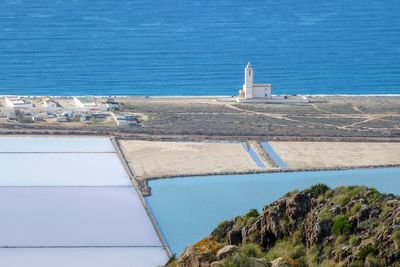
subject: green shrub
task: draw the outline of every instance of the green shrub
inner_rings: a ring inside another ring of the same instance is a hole
[[[223,267],[239,267],[239,265],[234,261],[232,257],[228,257],[226,258],[222,261],[220,266]]]
[[[234,227],[232,228],[240,228],[246,225],[247,221],[247,218],[243,216],[237,216],[236,218],[235,216],[234,223]]]
[[[320,223],[323,222],[333,221],[333,218],[331,214],[328,209],[322,209],[318,217],[318,220]]]
[[[350,215],[355,215],[359,210],[360,212],[361,207],[362,207],[361,203],[357,203],[351,208],[350,213]]]
[[[367,256],[371,255],[372,256],[376,256],[378,254],[378,250],[379,249],[375,248],[371,243],[361,248],[358,254],[358,257],[362,260],[364,261],[365,260]]]
[[[369,257],[368,255],[365,261],[366,265],[372,267],[377,267],[382,266],[381,263],[380,259],[377,257],[369,255]]]
[[[279,257],[289,257],[294,259],[298,259],[306,255],[306,250],[304,244],[300,242],[301,243],[293,243],[293,238],[292,240],[285,238],[287,239],[277,241],[273,247],[266,253],[265,257],[266,259],[271,261]]]
[[[338,236],[339,235],[348,235],[350,232],[352,227],[348,220],[348,217],[346,216],[337,216],[334,223],[332,227],[332,233]]]
[[[396,230],[393,235],[392,238],[395,245],[395,247],[396,249],[400,249],[400,230]]]
[[[328,260],[323,262],[319,265],[317,266],[324,267],[336,267],[340,266],[339,264],[332,260]],[[312,266],[314,265],[309,265]]]
[[[356,260],[349,264],[349,267],[364,267],[364,266],[363,262],[359,260]]]
[[[379,220],[374,218],[370,219],[369,219],[365,221],[361,222],[357,225],[357,228],[361,230],[366,230],[368,229],[377,227],[379,224]]]
[[[341,251],[341,249],[343,245],[347,245],[348,241],[345,236],[340,236],[336,239],[335,244],[335,250],[337,251]]]
[[[301,232],[302,231],[299,230],[295,231],[292,235],[292,244],[294,245],[298,244],[302,244],[302,240],[303,240],[301,233]]]
[[[245,216],[247,217],[245,218],[250,218],[255,217],[255,218],[259,217],[260,214],[259,213],[257,209],[251,209]]]
[[[306,261],[308,266],[318,266],[319,256],[319,251],[317,247],[315,246],[313,246],[307,250],[306,255]]]
[[[392,213],[394,210],[394,208],[389,206],[385,206],[383,209],[383,210],[380,216],[382,218],[386,217],[387,215]]]
[[[326,259],[329,259],[331,256],[334,249],[333,245],[329,244],[326,244],[324,248],[323,249],[323,253],[322,257]]]
[[[294,195],[295,194],[299,193],[299,190],[297,189],[290,191],[285,194],[284,196],[286,197],[290,197]]]
[[[312,186],[308,189],[307,188],[306,192],[311,194],[313,197],[317,197],[323,194],[329,190],[330,188],[324,184],[323,184],[319,183],[321,184],[316,184]]]
[[[243,245],[240,249],[240,252],[246,256],[251,257],[258,258],[262,257],[263,253],[261,248],[259,245],[251,243]]]
[[[246,225],[250,225],[254,224],[257,220],[257,217],[249,217],[246,222]]]
[[[376,201],[382,198],[381,194],[374,188],[370,188],[367,192],[367,198],[372,202]]]
[[[350,241],[349,239],[350,245],[354,246],[358,246],[361,242],[361,239],[358,237],[354,235],[352,237],[351,235]]]
[[[339,205],[344,206],[350,202],[352,198],[360,192],[364,190],[365,190],[365,188],[357,186],[350,186],[348,187],[338,187],[336,190],[335,196],[333,198],[333,202]]]
[[[267,251],[266,255],[266,259],[271,261],[279,257],[283,257],[283,256],[287,255],[288,251],[292,249],[293,246],[292,243],[288,240],[283,239],[285,240],[280,240],[276,242],[274,246],[269,250]]]
[[[211,236],[215,239],[220,242],[225,242],[227,233],[231,230],[233,226],[233,222],[231,221],[224,221],[220,223],[219,223],[217,227],[215,228],[211,234]]]

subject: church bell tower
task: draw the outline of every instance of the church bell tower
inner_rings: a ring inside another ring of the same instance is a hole
[[[254,69],[250,62],[249,62],[246,67],[245,70],[245,82],[243,88],[245,93],[245,97],[246,99],[251,98],[253,98],[253,94],[254,80],[253,81],[254,75]]]

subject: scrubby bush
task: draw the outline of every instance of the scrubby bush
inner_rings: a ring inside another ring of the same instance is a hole
[[[400,230],[396,230],[393,235],[392,238],[395,245],[396,249],[400,249]]]
[[[356,214],[359,210],[360,211],[362,205],[360,204],[362,203],[357,203],[351,208],[350,213],[352,215]]]
[[[251,243],[243,245],[240,249],[240,252],[246,256],[250,257],[259,258],[263,255],[262,249],[259,245]]]
[[[227,233],[231,230],[232,230],[233,224],[233,222],[231,221],[224,221],[220,223],[219,223],[217,227],[215,228],[211,234],[212,237],[216,240],[222,243],[225,242]]]
[[[359,252],[358,254],[358,258],[359,258],[363,261],[365,260],[367,256],[376,256],[378,254],[378,250],[379,249],[375,248],[371,243],[367,245],[362,247]]]
[[[341,251],[341,248],[344,246],[342,245],[347,245],[348,241],[346,237],[344,236],[340,236],[336,238],[335,245],[335,250],[337,251]]]
[[[318,219],[320,223],[325,222],[333,221],[333,217],[329,211],[330,210],[325,209],[323,210],[321,210],[320,215],[319,213]]]
[[[246,225],[247,221],[247,218],[244,216],[236,216],[234,220],[234,224],[233,228],[240,228]]]
[[[382,266],[380,259],[378,257],[372,256],[368,255],[365,261],[366,264],[364,266],[377,267]]]
[[[350,202],[352,198],[360,192],[364,190],[365,190],[365,188],[356,186],[350,186],[348,187],[338,187],[333,198],[333,202],[339,205],[344,206]]]
[[[363,262],[359,260],[356,260],[349,264],[349,267],[364,267],[364,266]]]
[[[307,188],[306,192],[311,194],[313,197],[317,197],[323,194],[329,190],[330,189],[327,185],[323,184],[319,183],[321,184],[316,184],[312,186],[308,189]]]
[[[319,251],[317,247],[317,246],[313,245],[315,246],[313,246],[307,250],[306,255],[306,260],[307,266],[318,266],[319,256]]]
[[[347,216],[337,216],[332,227],[332,233],[336,235],[348,235],[351,231],[352,225],[349,223],[348,218]]]
[[[251,209],[246,215],[245,214],[246,218],[259,217],[260,215],[257,209]]]
[[[273,247],[267,252],[265,258],[271,261],[279,257],[289,257],[295,259],[299,259],[304,256],[306,255],[306,250],[304,244],[300,242],[296,243],[293,242],[293,238],[292,240],[288,239],[282,239],[284,240],[277,241]]]
[[[353,235],[354,236],[351,236],[349,241],[350,243],[350,245],[354,246],[358,246],[361,242],[361,239],[357,236]]]
[[[286,197],[290,197],[300,192],[298,191],[300,190],[296,189],[291,191],[290,191],[285,194],[284,196]]]
[[[301,233],[301,232],[302,231],[299,230],[295,231],[292,235],[292,243],[294,244],[298,244],[302,243],[303,239]]]
[[[381,194],[374,188],[370,188],[367,192],[367,198],[372,202],[376,201],[380,199],[381,199]]]
[[[319,266],[322,267],[336,267],[340,266],[339,264],[332,260],[330,260],[322,262]],[[310,266],[312,266],[311,264]]]

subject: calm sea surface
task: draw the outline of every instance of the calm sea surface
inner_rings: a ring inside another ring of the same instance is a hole
[[[242,1],[236,0],[206,1],[160,0],[113,1],[99,0],[2,0],[0,6],[0,94],[31,94],[72,95],[92,94],[103,95],[117,94],[136,95],[234,95],[242,84],[243,69],[247,61],[252,61],[256,69],[256,82],[269,82],[273,84],[275,93],[400,93],[400,0],[320,0],[287,1],[257,0]]]
[[[376,188],[382,192],[400,194],[400,168],[380,168],[376,169],[360,169],[340,171],[276,173],[264,174],[219,176],[196,177],[169,179],[151,181],[152,195],[147,201],[171,250],[179,255],[186,246],[194,243],[207,235],[222,221],[245,213],[252,208],[260,209],[265,205],[275,200],[294,189],[303,189],[317,183],[324,183],[333,188],[342,185],[365,185]]]

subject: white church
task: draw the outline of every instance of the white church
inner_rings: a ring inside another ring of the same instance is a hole
[[[245,81],[243,87],[239,92],[239,96],[236,98],[238,102],[261,102],[271,98],[272,96],[272,85],[270,84],[254,84],[254,69],[250,62],[249,62],[245,68]]]

